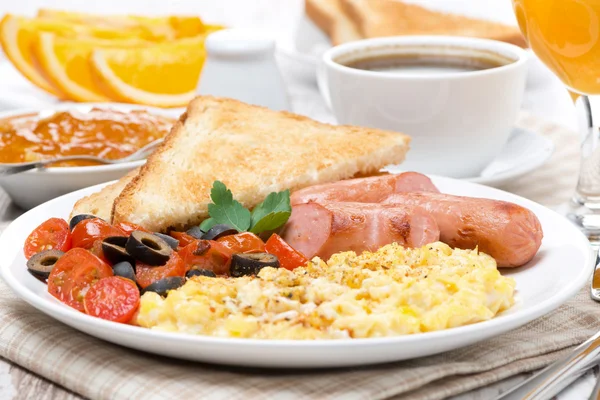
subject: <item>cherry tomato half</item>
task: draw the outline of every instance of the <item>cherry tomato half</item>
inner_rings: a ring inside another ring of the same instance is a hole
[[[186,269],[182,258],[175,252],[173,252],[170,258],[164,266],[150,266],[140,262],[137,262],[135,267],[136,271],[136,280],[140,287],[145,288],[151,284],[161,279],[168,277],[185,277]]]
[[[198,241],[199,240],[190,235],[184,232],[183,232],[172,231],[168,234],[179,241],[179,248],[183,248],[194,242]]]
[[[231,258],[232,254],[230,250],[222,244],[216,241],[208,240],[199,240],[190,244],[179,252],[184,261],[186,271],[193,269],[204,269],[213,271],[216,275],[228,275],[231,262]]]
[[[70,250],[59,259],[49,275],[48,282],[48,292],[62,302],[80,311],[84,312],[83,300],[85,295],[91,286],[100,279],[114,275],[113,274],[112,268],[107,264],[86,250],[79,248],[75,248]]]
[[[112,264],[105,258],[102,248],[102,240],[96,240],[93,244],[91,248],[89,250],[92,254],[99,258],[108,264]]]
[[[229,249],[234,253],[250,253],[265,252],[265,243],[256,235],[250,232],[244,232],[233,235],[229,235],[220,238],[216,241],[222,244]]]
[[[265,251],[278,257],[281,267],[290,270],[303,266],[308,262],[307,258],[299,252],[293,248],[278,235],[274,234],[266,241],[265,247]]]
[[[51,218],[40,225],[29,235],[24,244],[24,254],[27,259],[31,258],[34,254],[45,250],[54,249],[66,252],[71,248],[72,238],[68,223],[64,220],[59,218]]]
[[[102,219],[96,218],[81,220],[74,228],[72,234],[72,246],[88,249],[92,247],[95,241],[102,240],[107,237],[114,236],[127,236],[121,229],[112,226]]]
[[[121,230],[126,235],[124,236],[128,236],[134,231],[138,231],[149,232],[149,231],[142,227],[138,225],[132,223],[126,222],[120,222],[115,225],[115,227]]]
[[[140,299],[140,294],[136,284],[132,281],[121,277],[113,276],[98,280],[85,294],[83,303],[85,311],[88,315],[116,322],[125,323],[129,322],[139,307]]]

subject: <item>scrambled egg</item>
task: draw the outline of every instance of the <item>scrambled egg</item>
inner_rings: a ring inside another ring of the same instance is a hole
[[[397,244],[386,245],[374,253],[366,252],[360,255],[350,252],[337,253],[326,262],[316,257],[304,267],[289,271],[285,269],[263,268],[257,277],[225,278],[193,277],[180,288],[169,292],[165,299],[154,293],[147,293],[142,296],[137,322],[141,326],[158,330],[224,337],[274,339],[324,339],[381,337],[432,331],[455,327],[489,319],[513,305],[515,280],[499,275],[494,258],[474,250],[458,250],[439,242],[416,249],[406,249]]]

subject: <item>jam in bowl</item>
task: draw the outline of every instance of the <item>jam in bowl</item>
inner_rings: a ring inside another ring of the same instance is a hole
[[[88,155],[111,159],[118,159],[128,156],[154,140],[162,138],[168,133],[174,122],[171,118],[152,114],[144,110],[121,111],[95,107],[86,112],[75,110],[56,111],[49,116],[40,118],[39,115],[26,114],[0,119],[0,163],[15,163],[36,161],[64,156],[81,155]],[[71,161],[52,165],[55,167],[95,165],[91,161]]]
[[[47,109],[12,110],[0,113],[0,163],[15,163],[41,160],[70,155],[90,155],[113,159],[118,159],[128,156],[147,144],[168,134],[172,126],[183,110],[172,109],[168,110],[149,107],[111,103],[88,104],[66,104]],[[18,174],[0,177],[0,185],[17,206],[28,209],[56,197],[85,187],[118,179],[130,171],[142,165],[145,160],[110,165],[101,165],[85,161],[77,161],[53,164],[49,168],[33,170]]]

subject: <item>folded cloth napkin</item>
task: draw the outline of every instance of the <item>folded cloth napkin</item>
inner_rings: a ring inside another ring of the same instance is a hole
[[[263,399],[267,398],[304,399],[440,399],[470,391],[545,366],[600,329],[600,305],[591,301],[585,289],[557,310],[519,329],[469,347],[430,357],[385,365],[346,369],[310,371],[265,370],[216,366],[187,362],[154,356],[107,343],[74,330],[44,315],[17,298],[4,283],[0,282],[0,355],[50,380],[84,396],[96,399],[192,399]],[[546,124],[533,116],[523,115],[520,120],[520,127],[544,133],[554,140],[557,150],[548,164],[536,172],[513,183],[507,189],[552,207],[565,201],[573,190],[578,164],[577,136],[559,127]],[[471,392],[470,398],[485,398],[475,392]]]

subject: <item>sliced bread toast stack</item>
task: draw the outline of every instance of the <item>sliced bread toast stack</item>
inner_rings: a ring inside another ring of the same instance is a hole
[[[306,13],[320,29],[328,34],[333,44],[335,45],[363,38],[371,38],[389,36],[416,35],[452,35],[484,38],[502,41],[526,47],[526,43],[518,28],[496,22],[473,18],[460,15],[442,12],[398,0],[306,0]]]
[[[250,209],[262,201],[271,192],[289,189],[293,191],[308,186],[352,177],[358,174],[368,175],[377,173],[385,165],[402,163],[409,144],[410,138],[400,133],[348,126],[336,126],[320,123],[305,117],[285,112],[279,112],[229,99],[201,96],[192,101],[163,144],[148,160],[137,174],[133,173],[98,193],[81,200],[76,204],[72,214],[90,213],[114,222],[131,222],[153,231],[165,231],[169,229],[181,229],[198,224],[208,216],[207,208],[210,201],[210,190],[215,180],[220,180],[233,192],[234,198]]]

